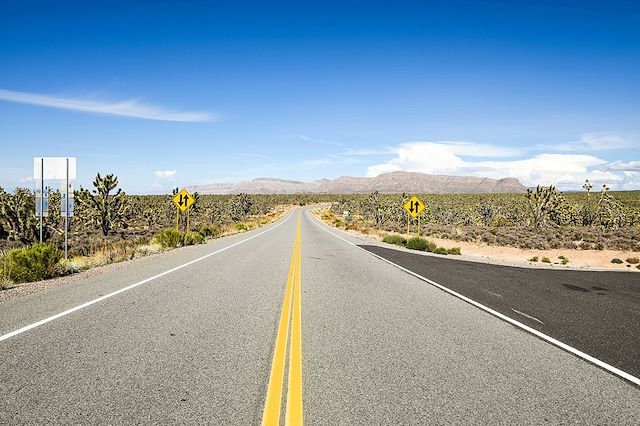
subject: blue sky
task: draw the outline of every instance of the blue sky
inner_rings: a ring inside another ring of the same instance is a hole
[[[266,176],[306,181],[343,176],[370,176],[396,170],[493,177],[518,177],[525,185],[555,184],[564,189],[579,189],[585,178],[619,189],[640,189],[640,4],[636,1],[581,2],[557,1],[513,2],[508,1],[362,2],[271,3],[186,1],[142,1],[40,2],[8,0],[0,5],[0,185],[10,190],[17,186],[32,187],[32,156],[75,156],[78,160],[78,185],[88,186],[97,172],[117,174],[124,189],[131,193],[163,193],[176,186],[242,180]]]

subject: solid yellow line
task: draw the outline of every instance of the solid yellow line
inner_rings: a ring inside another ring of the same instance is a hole
[[[295,285],[293,295],[293,308],[291,338],[289,361],[288,386],[286,412],[286,420],[285,424],[294,426],[303,425],[302,384],[301,331],[301,273],[300,220],[298,223],[297,235],[298,247],[296,264]]]
[[[297,232],[287,280],[287,285],[285,291],[285,295],[279,323],[267,392],[263,413],[262,424],[266,426],[279,425],[284,377],[287,343],[288,343],[289,323],[291,308],[291,301],[293,289],[296,266],[296,261],[299,244],[299,233]],[[300,215],[298,218],[298,228],[300,221]]]

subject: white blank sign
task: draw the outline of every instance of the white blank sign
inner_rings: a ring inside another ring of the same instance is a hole
[[[34,157],[34,179],[42,179],[42,168],[41,159],[44,158],[44,179],[67,179],[66,160],[69,159],[69,172],[68,179],[76,179],[76,157]]]

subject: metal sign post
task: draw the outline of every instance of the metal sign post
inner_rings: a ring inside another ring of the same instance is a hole
[[[65,190],[60,192],[63,199],[61,205],[61,211],[65,216],[65,260],[68,256],[68,226],[69,218],[73,216],[73,195],[70,191],[71,183],[76,177],[76,157],[34,157],[34,179],[40,179],[39,195],[36,189],[36,211],[40,220],[40,232],[39,239],[41,243],[43,242],[44,216],[47,216],[48,206],[48,199],[45,201],[44,184],[44,180],[55,180],[64,181],[65,185]],[[46,175],[45,172],[45,164],[46,166]],[[38,194],[40,198],[38,201]]]
[[[420,213],[424,210],[425,206],[424,203],[415,196],[413,196],[410,200],[404,203],[403,207],[408,212],[407,219],[407,239],[409,239],[409,217],[418,218],[418,223],[417,234],[418,238],[420,235]]]
[[[65,192],[66,196],[65,197],[65,228],[64,232],[65,236],[64,251],[65,260],[68,259],[68,231],[69,209],[69,160],[70,159],[66,158],[66,173]]]
[[[40,189],[40,217],[39,242],[42,243],[43,241],[43,228],[44,206],[44,158],[41,158],[40,165],[41,172]]]

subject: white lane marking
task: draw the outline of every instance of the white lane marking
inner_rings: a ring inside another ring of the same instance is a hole
[[[544,324],[544,322],[533,316],[529,315],[525,313],[512,308],[510,309],[515,313],[520,315],[537,322],[541,324]]]
[[[273,230],[289,220],[293,212],[281,222],[270,228],[252,236],[211,253],[178,266],[166,271],[107,294],[54,315],[0,336],[0,342],[40,326],[57,319],[119,294],[132,289],[136,287],[154,280],[186,267],[227,250]]]
[[[339,239],[368,253],[373,256],[402,270],[407,273],[440,289],[490,314],[534,335],[539,338],[603,369],[611,373],[640,386],[640,378],[634,376],[581,351],[511,318],[443,286],[427,278],[420,275],[363,248],[349,241],[330,231],[320,224],[319,219],[312,218],[312,221],[321,229]]]

